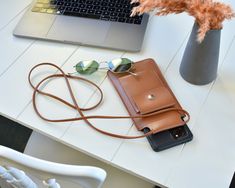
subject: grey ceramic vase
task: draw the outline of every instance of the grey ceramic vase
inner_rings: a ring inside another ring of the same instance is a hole
[[[180,67],[180,73],[184,80],[196,85],[203,85],[208,84],[214,80],[217,76],[217,72],[219,56],[220,44],[220,40],[221,30],[212,30],[208,31],[203,41],[200,43],[197,42],[197,38],[198,26],[195,22],[189,39],[184,53]]]

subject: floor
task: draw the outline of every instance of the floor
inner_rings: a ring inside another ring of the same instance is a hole
[[[2,116],[0,116],[0,145],[6,146],[14,149],[20,152],[24,152],[25,147],[32,132],[32,130],[27,128],[23,126]]]
[[[234,174],[229,188],[234,188],[235,186],[235,171]]]
[[[142,179],[129,174],[104,162],[102,162],[69,147],[48,138],[27,128],[4,117],[0,116],[0,145],[3,145],[12,148],[16,150],[38,158],[61,163],[79,165],[84,165],[97,166],[102,168],[106,170],[107,174],[107,178],[103,187],[104,188],[121,188],[153,188],[154,185]]]
[[[32,156],[43,159],[55,162],[78,165],[84,165],[95,166],[103,168],[107,173],[107,177],[105,182],[102,188],[154,188],[154,185],[146,181],[129,174],[110,165],[104,162],[95,159],[87,155],[55,141],[50,139],[47,137],[35,132],[33,132],[25,149],[25,153]]]

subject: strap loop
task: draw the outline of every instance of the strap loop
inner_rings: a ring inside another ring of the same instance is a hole
[[[177,111],[187,118],[185,121],[186,124],[189,121],[190,117],[189,113],[186,111],[182,109],[176,108],[168,108],[164,109],[144,115],[134,116],[102,116],[98,115],[92,116],[85,116],[82,111],[86,111],[91,110],[99,106],[103,99],[103,93],[99,86],[87,79],[77,76],[73,76],[65,73],[61,68],[56,65],[52,63],[40,63],[32,68],[29,73],[28,76],[28,80],[30,85],[33,89],[33,98],[32,96],[33,107],[37,115],[42,119],[46,121],[53,122],[69,122],[82,120],[86,122],[90,127],[103,134],[114,137],[119,138],[132,139],[145,137],[154,133],[154,132],[155,131],[151,130],[149,132],[139,136],[133,136],[121,135],[108,132],[105,131],[94,126],[88,119],[96,119],[100,118],[105,119],[113,119],[142,118],[151,116],[163,113],[170,111]],[[39,111],[36,102],[36,94],[38,93],[58,101],[67,106],[74,109],[79,113],[80,117],[75,118],[57,119],[49,119],[43,116]],[[89,84],[96,88],[99,92],[100,94],[100,98],[96,104],[90,107],[86,108],[80,108],[77,102],[73,92],[70,84],[69,79],[73,79],[80,80]],[[44,92],[39,89],[41,85],[51,79],[52,78],[64,78],[67,87],[70,95],[73,102],[73,104],[72,104],[61,98],[55,95],[45,92]],[[61,73],[59,74],[53,74],[48,76],[44,78],[35,86],[32,84],[31,78],[32,72],[37,68],[42,66],[50,66],[55,68]]]

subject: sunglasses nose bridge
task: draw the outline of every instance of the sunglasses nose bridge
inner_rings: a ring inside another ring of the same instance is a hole
[[[132,69],[133,62],[130,60],[126,58],[119,58],[109,61],[102,61],[98,63],[98,62],[94,60],[84,61],[80,61],[75,67],[77,72],[81,73],[82,74],[90,74],[98,70],[99,69],[108,69],[113,72],[115,73],[119,73],[130,72],[131,67]],[[106,64],[108,66],[103,66],[102,64]]]
[[[100,62],[99,63],[99,68],[103,69],[107,68],[106,69],[109,69],[108,63],[107,61],[102,61]],[[108,67],[107,67],[107,66],[108,66]]]
[[[98,64],[107,64],[109,62],[105,61],[102,61]]]

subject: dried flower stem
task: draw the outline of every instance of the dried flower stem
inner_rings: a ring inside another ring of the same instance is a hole
[[[131,16],[133,16],[137,14],[141,14],[155,10],[157,16],[162,16],[170,14],[178,14],[186,11],[189,15],[194,17],[196,22],[199,26],[198,32],[198,36],[197,38],[198,42],[202,42],[205,37],[206,33],[210,30],[220,29],[222,28],[222,24],[225,19],[232,19],[235,15],[235,14],[230,6],[223,3],[212,0],[132,0],[131,4],[132,3],[139,3],[139,5],[133,8]]]

